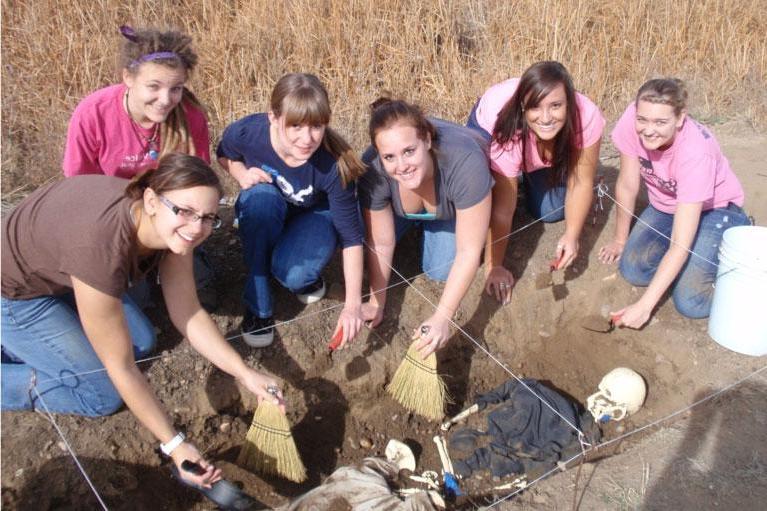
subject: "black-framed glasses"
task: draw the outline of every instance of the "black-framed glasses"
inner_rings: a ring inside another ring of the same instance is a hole
[[[218,215],[214,214],[201,215],[190,209],[182,208],[176,205],[164,196],[158,194],[158,199],[176,215],[191,223],[201,221],[203,226],[209,227],[215,229],[219,228],[222,224],[222,220]]]

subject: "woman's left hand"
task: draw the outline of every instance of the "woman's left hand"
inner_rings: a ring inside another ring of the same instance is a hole
[[[264,399],[278,405],[284,414],[285,410],[284,398],[279,384],[274,378],[258,371],[249,368],[246,374],[240,377],[240,382],[251,392],[257,396],[259,403]]]
[[[346,347],[347,343],[355,339],[362,327],[364,319],[362,315],[362,305],[351,306],[347,305],[340,313],[334,333],[333,338],[340,330],[342,334],[340,344],[333,349],[342,349]]]
[[[570,266],[578,255],[579,247],[579,243],[577,239],[572,239],[566,235],[563,235],[559,240],[556,247],[556,256],[557,266],[555,270],[564,269]]]
[[[450,336],[450,321],[441,314],[437,313],[422,323],[414,331],[413,336],[413,340],[419,339],[416,348],[423,359],[445,346]]]
[[[638,329],[645,325],[649,319],[653,308],[645,306],[641,300],[618,311],[609,313],[614,319],[614,323],[616,327],[627,327],[635,329]]]

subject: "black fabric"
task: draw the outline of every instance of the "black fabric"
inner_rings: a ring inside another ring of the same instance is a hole
[[[476,401],[481,412],[492,404],[501,404],[486,415],[488,426],[486,433],[468,429],[456,431],[450,438],[450,449],[465,450],[479,444],[483,436],[489,437],[489,444],[475,449],[473,453],[466,458],[453,463],[456,473],[465,477],[478,470],[489,469],[494,476],[502,477],[511,474],[519,474],[552,468],[563,458],[563,453],[568,447],[579,446],[578,433],[562,417],[592,437],[599,434],[589,413],[583,410],[580,405],[534,379],[524,379],[523,381],[535,394],[515,380],[510,380],[492,391],[479,396]],[[561,416],[543,403],[538,396],[546,400]]]

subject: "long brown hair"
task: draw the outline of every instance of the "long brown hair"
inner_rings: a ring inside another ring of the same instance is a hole
[[[170,191],[186,189],[200,186],[213,187],[218,193],[219,197],[223,196],[223,188],[217,175],[207,163],[195,156],[177,152],[167,154],[159,159],[157,168],[148,170],[134,177],[125,189],[125,196],[135,200],[141,198],[147,188],[151,188],[156,194],[162,194]]]
[[[143,63],[150,62],[163,65],[173,69],[184,69],[188,76],[196,65],[198,57],[191,47],[192,40],[190,36],[177,31],[162,31],[154,29],[133,29],[124,25],[120,30],[124,38],[120,58],[122,69],[135,76]],[[190,90],[184,86],[181,100],[173,109],[159,128],[161,144],[160,156],[179,151],[196,156],[201,148],[196,148],[192,139],[183,105],[205,112],[204,107]],[[154,56],[150,60],[146,60],[146,56]]]
[[[337,161],[338,170],[343,186],[355,181],[365,170],[364,165],[356,153],[343,137],[328,126],[331,115],[330,103],[327,91],[321,82],[315,75],[306,73],[290,73],[282,76],[275,85],[271,95],[270,108],[273,114],[278,117],[284,116],[285,125],[305,124],[326,126],[322,142],[323,146]]]
[[[554,61],[543,61],[532,65],[523,73],[515,92],[499,112],[492,132],[492,141],[502,148],[515,143],[521,144],[523,170],[527,170],[527,151],[537,149],[527,147],[530,129],[525,118],[524,111],[537,106],[559,83],[564,86],[567,104],[565,123],[554,139],[552,166],[554,170],[549,186],[554,186],[564,183],[569,175],[574,171],[581,153],[582,139],[581,121],[576,100],[576,94],[571,77],[566,69],[561,63]]]

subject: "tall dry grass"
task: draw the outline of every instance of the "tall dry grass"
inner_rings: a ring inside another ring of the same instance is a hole
[[[692,112],[704,120],[739,117],[762,125],[767,111],[767,15],[764,0],[441,0],[414,2],[402,0],[168,0],[128,2],[113,0],[73,0],[67,3],[48,0],[2,1],[2,193],[33,186],[59,174],[67,123],[72,109],[86,93],[117,80],[116,55],[120,39],[117,28],[121,24],[179,27],[193,35],[201,59],[190,86],[208,107],[214,141],[226,124],[247,113],[264,109],[272,85],[283,72],[300,70],[318,73],[332,93],[335,125],[358,149],[364,148],[368,105],[383,90],[415,100],[433,114],[462,122],[474,101],[489,84],[519,74],[530,64],[541,59],[560,59],[573,74],[577,87],[602,106],[609,118],[614,120],[645,78],[661,75],[676,75],[688,81],[692,92]]]

